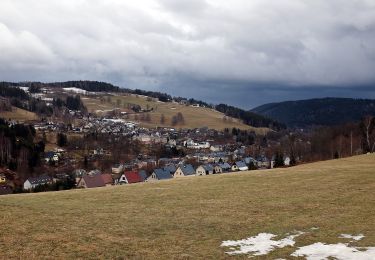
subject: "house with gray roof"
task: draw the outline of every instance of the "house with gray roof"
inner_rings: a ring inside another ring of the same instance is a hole
[[[195,173],[194,167],[190,164],[185,164],[187,165],[182,165],[178,167],[176,171],[174,172],[173,176],[174,178],[186,176],[194,176],[196,172]]]
[[[225,162],[226,163],[222,163],[218,165],[222,170],[222,173],[229,172],[231,171],[231,165],[229,163]]]
[[[143,182],[144,181],[146,180],[148,176],[147,177],[147,172],[144,170],[140,170],[138,174],[139,174]]]
[[[232,167],[232,171],[247,171],[248,169],[248,167],[244,161],[238,161],[234,163]]]
[[[203,164],[205,165],[200,165],[196,170],[196,175],[198,176],[209,175],[214,173],[214,167],[210,164]]]
[[[52,184],[53,182],[53,178],[47,175],[40,175],[42,176],[32,177],[27,179],[24,183],[23,188],[26,190],[30,190],[36,188],[36,187],[41,185]]]
[[[169,164],[163,167],[164,170],[169,172],[169,173],[173,175],[177,169],[176,170],[176,166],[172,164]]]
[[[148,177],[146,181],[148,182],[162,180],[171,179],[172,177],[171,173],[168,170],[159,168],[157,169],[155,169],[152,174]]]

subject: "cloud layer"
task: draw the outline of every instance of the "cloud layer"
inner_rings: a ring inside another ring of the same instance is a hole
[[[235,0],[231,1],[217,0],[140,0],[136,1],[106,0],[2,0],[0,4],[0,80],[22,81],[27,80],[54,81],[80,79],[105,80],[126,87],[162,90],[199,98],[199,91],[212,100],[235,101],[236,95],[243,98],[243,93],[264,93],[269,96],[269,101],[292,98],[292,93],[309,89],[328,87],[340,96],[340,91],[364,92],[356,86],[366,86],[366,93],[372,95],[375,77],[375,1],[369,0],[339,1],[313,0],[309,1],[289,0]],[[258,100],[249,101],[241,106],[253,106]],[[290,94],[275,94],[284,90]],[[278,91],[272,93],[277,86]]]

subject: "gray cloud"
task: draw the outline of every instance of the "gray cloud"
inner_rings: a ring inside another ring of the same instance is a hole
[[[135,2],[116,0],[66,0],[62,1],[40,0],[2,0],[0,4],[0,80],[22,81],[27,80],[54,81],[80,79],[104,80],[126,87],[160,90],[199,98],[200,91],[209,101],[222,100],[231,103],[237,103],[236,92],[243,100],[244,93],[258,93],[266,98],[240,102],[242,106],[252,107],[260,100],[268,101],[314,96],[314,91],[302,91],[308,89],[331,89],[322,93],[336,95],[368,96],[369,91],[355,86],[371,86],[375,81],[375,2],[371,0],[342,1],[338,0],[313,0],[309,1],[289,0],[276,1],[268,0],[235,0],[231,1],[217,0],[189,0],[140,0]],[[276,92],[275,87],[285,89]]]

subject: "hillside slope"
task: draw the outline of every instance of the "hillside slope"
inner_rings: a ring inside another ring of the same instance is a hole
[[[302,246],[317,242],[328,243],[347,242],[337,237],[341,234],[364,234],[365,239],[354,243],[359,246],[375,246],[375,173],[375,154],[337,160],[303,165],[293,168],[207,176],[203,177],[189,177],[167,181],[84,190],[37,194],[13,195],[1,197],[0,202],[2,224],[0,230],[1,257],[37,259],[44,258],[73,259],[79,258],[92,259],[134,258],[143,259],[221,259],[226,257],[225,253],[227,249],[220,247],[222,241],[243,239],[264,232],[280,235],[296,230],[307,232],[296,239],[296,246]],[[266,259],[284,258],[289,260],[296,247],[284,247],[269,254]]]
[[[325,98],[323,99],[315,99],[295,101],[290,101],[278,103],[271,103],[260,106],[251,110],[252,111],[286,124],[291,127],[303,127],[317,125],[333,125],[342,124],[350,122],[359,121],[364,115],[375,115],[375,100],[340,98]]]
[[[33,121],[38,119],[38,116],[34,113],[20,108],[14,107],[12,107],[12,111],[0,111],[0,118],[3,118],[7,120],[15,120],[21,122],[28,122]]]
[[[171,102],[163,102],[140,95],[132,95],[117,94],[115,95],[103,95],[100,97],[83,97],[82,99],[89,112],[100,114],[108,110],[119,109],[130,113],[129,119],[140,123],[146,127],[155,127],[159,126],[181,128],[193,128],[208,127],[212,129],[222,130],[225,128],[236,128],[252,130],[259,134],[263,134],[270,130],[267,128],[256,128],[244,124],[238,119],[227,117],[222,113],[210,108],[200,107],[194,107]],[[135,115],[132,111],[128,109],[129,105],[139,105],[143,109],[153,110],[148,113]],[[182,113],[185,123],[176,125],[172,125],[172,117],[178,113]],[[164,117],[164,123],[161,122],[162,114]],[[145,120],[147,116],[149,120]]]

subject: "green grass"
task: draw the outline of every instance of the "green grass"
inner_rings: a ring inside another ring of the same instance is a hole
[[[296,246],[302,246],[317,242],[334,243],[346,241],[337,237],[342,233],[354,234],[363,233],[366,237],[355,244],[361,246],[375,246],[375,155],[365,155],[344,159],[303,165],[292,168],[198,177],[189,177],[167,181],[104,188],[37,194],[12,195],[0,197],[0,257],[5,259],[14,258],[51,258],[70,259],[74,258],[129,259],[216,259],[229,258],[220,244],[224,240],[236,240],[266,232],[282,235],[293,230],[307,231],[309,232],[296,239]],[[288,258],[295,249],[289,247],[279,249],[260,259]],[[311,227],[320,227],[315,231],[311,231]],[[247,258],[247,256],[231,257],[232,258]]]

